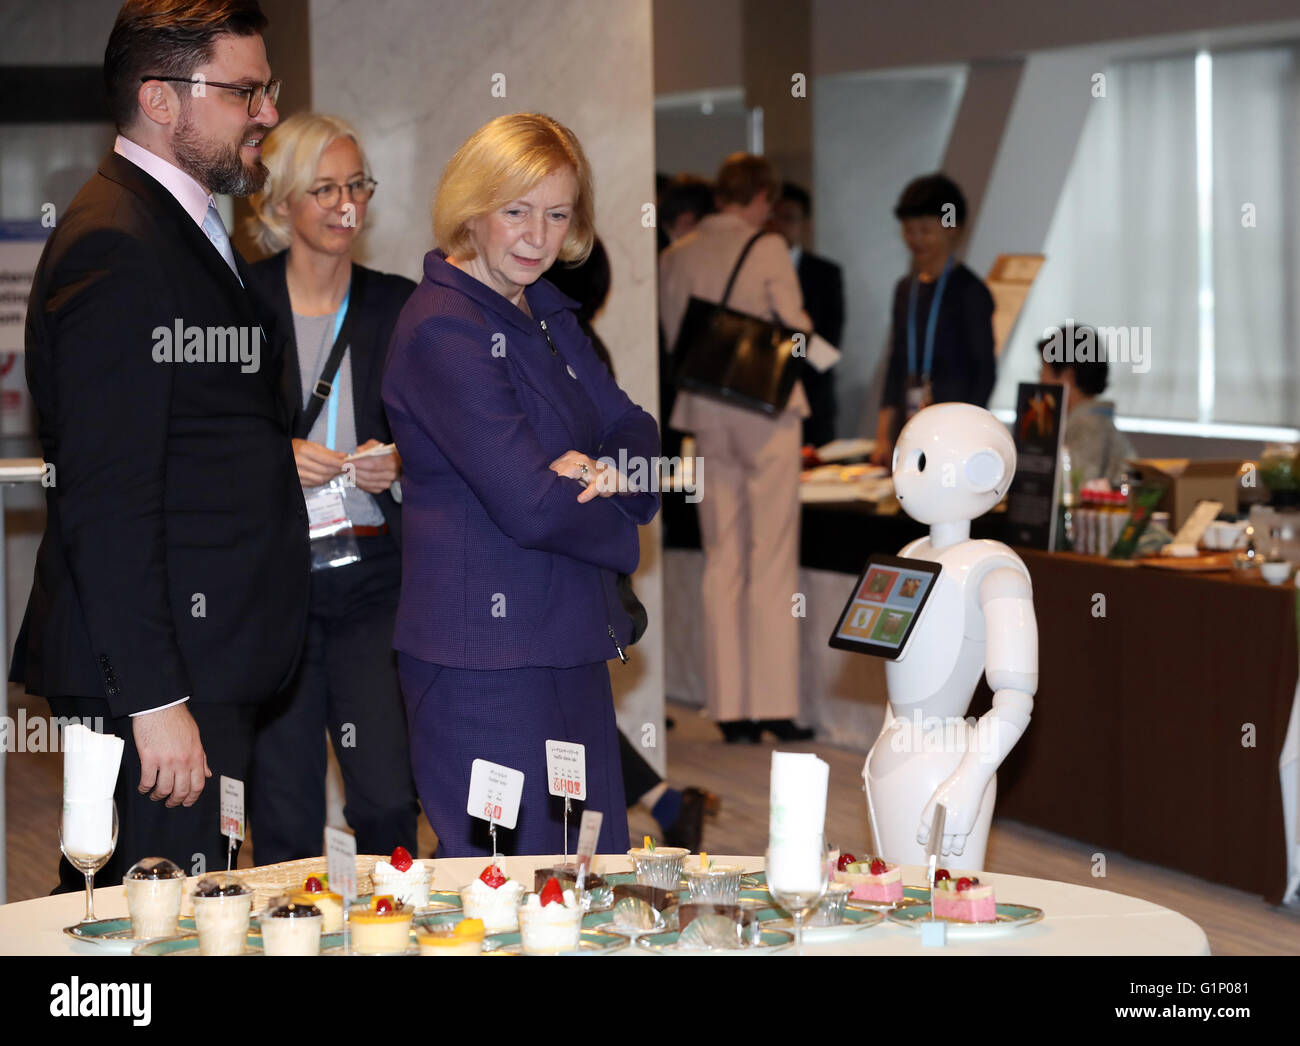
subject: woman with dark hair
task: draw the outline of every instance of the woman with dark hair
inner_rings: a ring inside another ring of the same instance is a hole
[[[1108,386],[1107,350],[1095,328],[1068,322],[1037,343],[1042,360],[1040,383],[1061,383],[1067,390],[1067,412],[1064,439],[1070,459],[1070,474],[1076,490],[1085,482],[1100,478],[1116,482],[1122,478],[1127,461],[1137,455],[1133,445],[1114,423],[1115,403],[1099,398]]]
[[[911,272],[897,283],[893,299],[890,355],[872,462],[889,466],[897,433],[912,414],[935,402],[965,402],[985,407],[997,377],[992,322],[994,303],[987,287],[974,272],[952,257],[965,228],[967,205],[960,187],[943,173],[935,173],[912,180],[903,191],[894,210],[903,239],[912,257]]]

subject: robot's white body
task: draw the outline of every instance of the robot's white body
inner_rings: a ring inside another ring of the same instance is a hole
[[[970,521],[996,504],[1009,485],[1015,466],[1015,449],[1004,427],[987,411],[964,404],[941,404],[919,412],[901,432],[895,458],[895,486],[904,511],[932,527],[930,537],[911,542],[899,555],[938,563],[943,567],[902,658],[886,663],[889,709],[882,731],[866,760],[863,773],[876,851],[891,862],[923,864],[935,802],[943,802],[947,811],[942,852],[962,857],[961,869],[982,869],[996,793],[996,770],[1027,725],[1037,684],[1037,635],[1029,576],[1023,562],[1001,542],[969,539]],[[993,708],[977,722],[964,718],[982,672],[994,691]]]

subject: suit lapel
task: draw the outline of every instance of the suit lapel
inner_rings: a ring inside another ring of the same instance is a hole
[[[146,201],[150,211],[167,231],[174,233],[203,266],[242,323],[249,326],[257,322],[251,302],[240,280],[205,234],[170,192],[139,167],[117,154],[110,152],[101,163],[98,172]],[[241,259],[235,251],[237,266]]]

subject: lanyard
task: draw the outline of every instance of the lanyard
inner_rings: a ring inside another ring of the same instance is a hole
[[[951,255],[947,260],[935,287],[934,295],[930,307],[926,330],[923,369],[919,372],[927,382],[931,374],[935,333],[940,304],[952,266]],[[917,374],[916,357],[916,311],[919,279],[914,277],[909,291],[907,337],[909,377]]]
[[[327,426],[325,446],[333,451],[337,436],[337,428],[339,401],[339,373],[342,369],[342,360],[331,384],[331,390],[327,406]],[[350,296],[350,285],[335,316],[334,328],[331,344],[337,339],[347,312]]]

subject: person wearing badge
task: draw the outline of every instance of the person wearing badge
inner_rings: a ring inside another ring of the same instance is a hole
[[[897,434],[912,415],[935,402],[966,402],[985,408],[997,378],[992,319],[994,304],[988,288],[974,272],[953,257],[964,231],[967,207],[961,188],[943,173],[935,173],[914,179],[904,189],[894,210],[902,237],[912,257],[911,273],[899,280],[894,291],[889,361],[871,462],[889,467]]]
[[[351,260],[376,185],[355,130],[336,117],[306,113],[288,118],[265,143],[264,155],[271,174],[265,189],[251,198],[255,214],[251,228],[262,249],[279,252],[253,266],[250,288],[268,331],[284,350],[283,391],[293,406],[294,457],[308,512],[312,552],[310,616],[301,664],[293,683],[259,717],[251,777],[250,817],[259,865],[320,855],[325,822],[326,729],[330,734],[345,782],[345,816],[362,853],[389,853],[398,845],[416,851],[418,807],[410,766],[406,725],[392,642],[400,585],[400,463],[379,397],[386,347],[402,306],[416,285],[410,279],[366,269]]]

